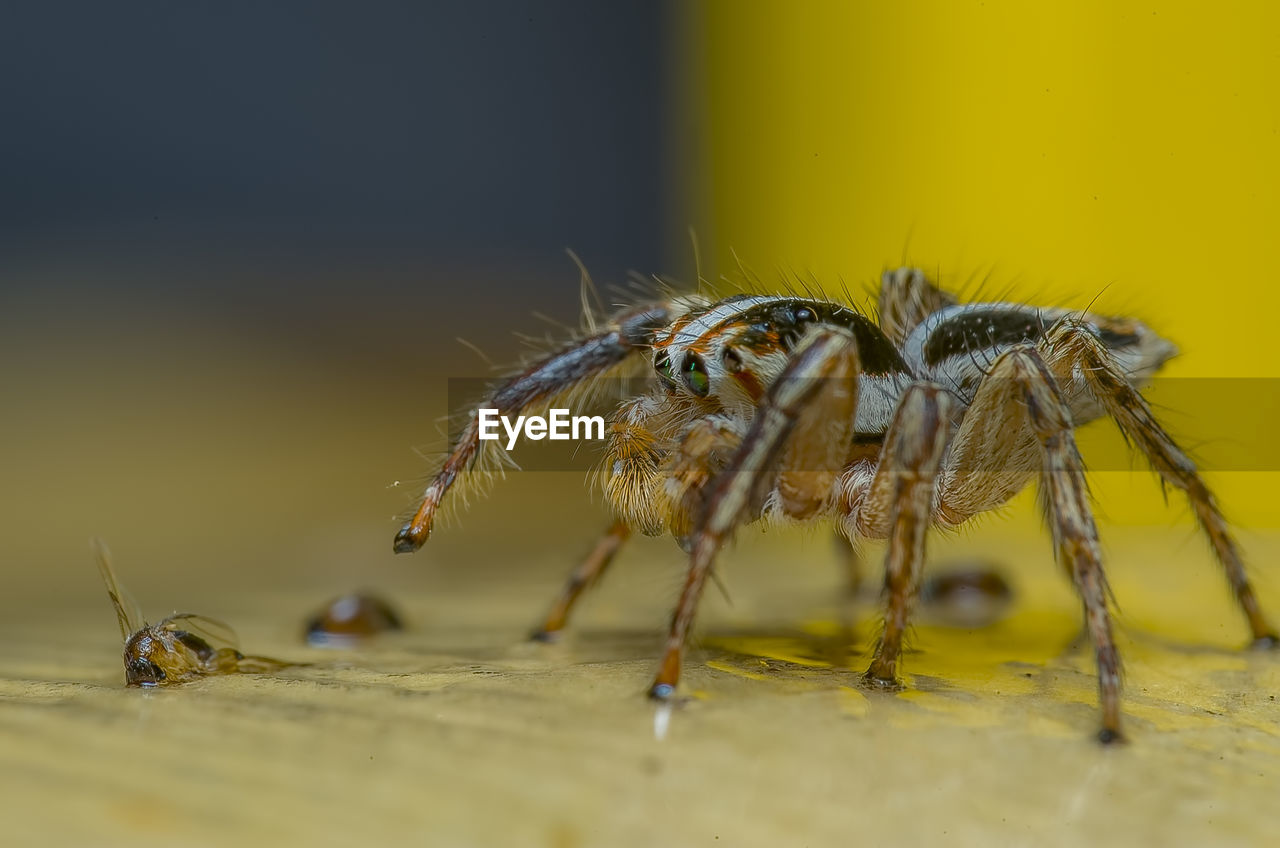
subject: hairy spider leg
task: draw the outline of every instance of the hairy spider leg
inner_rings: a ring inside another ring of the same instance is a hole
[[[918,594],[925,556],[927,532],[933,521],[938,475],[952,435],[953,397],[939,386],[918,382],[909,387],[899,404],[887,434],[868,500],[891,504],[888,541],[885,564],[887,599],[882,632],[870,666],[864,676],[865,682],[885,688],[900,688],[896,672],[908,620]]]
[[[630,528],[622,520],[615,520],[600,538],[589,554],[574,570],[553,604],[541,626],[531,634],[531,639],[544,642],[554,641],[561,633],[565,627],[572,609],[583,592],[600,580],[622,546],[631,534]]]
[[[545,357],[495,388],[481,406],[498,409],[500,415],[513,415],[576,388],[583,381],[600,375],[621,363],[634,353],[648,349],[657,331],[668,324],[670,312],[666,304],[654,303],[628,309],[612,319],[605,331],[585,338],[565,349]],[[394,549],[397,553],[409,553],[418,550],[430,535],[434,518],[444,496],[460,474],[471,466],[481,449],[477,413],[473,410],[465,428],[435,477],[426,489],[416,513],[395,536]]]
[[[725,469],[740,446],[745,426],[742,422],[722,415],[715,415],[696,421],[685,434],[666,468],[665,493],[668,506],[665,524],[681,548],[687,553],[692,549],[696,529],[696,523],[705,511],[711,485]]]
[[[1214,496],[1202,479],[1194,463],[1178,446],[1157,420],[1147,402],[1125,377],[1112,355],[1091,330],[1077,321],[1066,319],[1055,324],[1040,344],[1046,360],[1060,381],[1075,373],[1081,374],[1089,391],[1114,420],[1129,443],[1137,447],[1165,483],[1184,492],[1225,573],[1236,600],[1248,622],[1255,647],[1273,649],[1280,645],[1280,638],[1261,610],[1255,591],[1248,577],[1236,542]]]
[[[761,504],[770,491],[778,465],[786,452],[794,462],[802,455],[787,450],[789,437],[798,429],[808,429],[837,417],[852,423],[857,397],[857,375],[860,369],[856,342],[852,334],[839,328],[821,327],[808,335],[796,348],[784,370],[772,385],[728,467],[714,480],[705,510],[696,525],[685,584],[673,614],[661,664],[648,694],[659,701],[673,696],[680,677],[682,653],[703,590],[719,550],[735,530]],[[789,467],[786,471],[835,477],[844,460],[831,469]],[[796,491],[796,505],[807,507],[810,500]],[[831,406],[840,410],[838,417],[829,414]]]
[[[861,553],[858,545],[843,532],[838,529],[832,533],[834,547],[845,583],[845,592],[849,598],[856,598],[860,591],[864,577],[864,570]]]
[[[1015,484],[1039,471],[1041,504],[1054,537],[1055,552],[1070,575],[1082,599],[1085,621],[1095,652],[1102,720],[1099,739],[1105,743],[1121,741],[1120,662],[1112,631],[1108,600],[1109,594],[1083,466],[1074,437],[1070,409],[1057,382],[1040,352],[1031,345],[1017,345],[1000,356],[978,387],[974,400],[966,411],[943,470],[938,513],[945,522],[959,522],[989,507],[990,498],[1021,488]],[[1028,440],[1038,455],[1027,454]]]
[[[916,268],[905,267],[883,271],[877,304],[879,327],[896,347],[900,347],[912,330],[928,316],[948,306],[959,303],[955,297],[940,290],[928,280],[922,271]]]

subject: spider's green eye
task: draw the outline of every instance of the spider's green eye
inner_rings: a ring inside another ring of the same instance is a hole
[[[683,369],[685,381],[691,391],[699,397],[706,397],[710,389],[709,379],[702,359],[694,354],[686,358]]]
[[[654,364],[655,371],[659,377],[669,388],[674,389],[678,387],[678,383],[673,370],[669,357],[666,352],[662,352],[655,357]]]

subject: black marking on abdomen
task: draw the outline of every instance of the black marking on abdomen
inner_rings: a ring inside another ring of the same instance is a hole
[[[1130,332],[1119,332],[1108,329],[1104,327],[1099,327],[1098,332],[1099,337],[1102,342],[1108,349],[1113,350],[1125,348],[1139,343],[1140,339],[1139,334]]]
[[[951,357],[971,354],[992,348],[1037,341],[1043,336],[1047,328],[1039,311],[1011,310],[1007,308],[995,308],[966,310],[942,321],[932,328],[923,350],[923,360],[926,366],[932,367]]]

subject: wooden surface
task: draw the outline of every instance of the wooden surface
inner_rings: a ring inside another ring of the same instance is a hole
[[[125,690],[107,598],[76,593],[74,602],[8,616],[0,649],[0,795],[7,845],[411,844],[552,846],[934,844],[1265,844],[1280,823],[1273,800],[1280,783],[1280,657],[1238,652],[1244,632],[1199,545],[1163,534],[1112,533],[1113,582],[1124,611],[1121,644],[1126,662],[1128,746],[1108,751],[1090,741],[1098,717],[1089,653],[1069,649],[1077,628],[1074,601],[1033,536],[997,545],[978,536],[944,545],[958,555],[1028,550],[1026,566],[1012,575],[1018,597],[1009,619],[972,632],[920,626],[907,665],[909,691],[896,695],[867,692],[856,684],[871,634],[870,609],[859,603],[852,639],[842,633],[836,571],[824,543],[781,535],[743,540],[727,568],[734,605],[709,596],[701,642],[687,666],[686,704],[674,713],[666,740],[654,739],[654,711],[641,695],[653,669],[664,608],[676,584],[679,558],[668,544],[642,543],[619,563],[619,572],[586,606],[575,634],[560,646],[528,645],[521,638],[556,587],[563,560],[551,554],[522,555],[487,534],[470,534],[449,553],[474,549],[474,561],[430,565],[464,569],[430,588],[395,592],[412,628],[357,652],[327,652],[301,646],[301,621],[324,594],[305,589],[243,593],[243,583],[201,595],[199,611],[232,620],[248,650],[315,664],[272,676],[222,677],[163,691]],[[117,551],[122,579],[148,600],[144,559]],[[1274,560],[1276,538],[1250,537],[1254,560]],[[96,580],[87,551],[76,571],[85,584]],[[1272,580],[1263,597],[1280,609]]]

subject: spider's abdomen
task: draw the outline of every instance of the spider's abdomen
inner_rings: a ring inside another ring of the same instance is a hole
[[[904,342],[902,353],[911,370],[921,378],[936,382],[970,403],[980,383],[999,357],[1016,345],[1040,343],[1055,325],[1064,320],[1073,320],[1090,330],[1115,358],[1118,365],[1135,385],[1141,385],[1176,352],[1176,348],[1139,321],[1129,318],[1111,317],[1060,308],[1045,308],[1005,302],[950,305],[933,313],[913,329]],[[1096,416],[1096,409],[1079,407],[1080,423]]]

